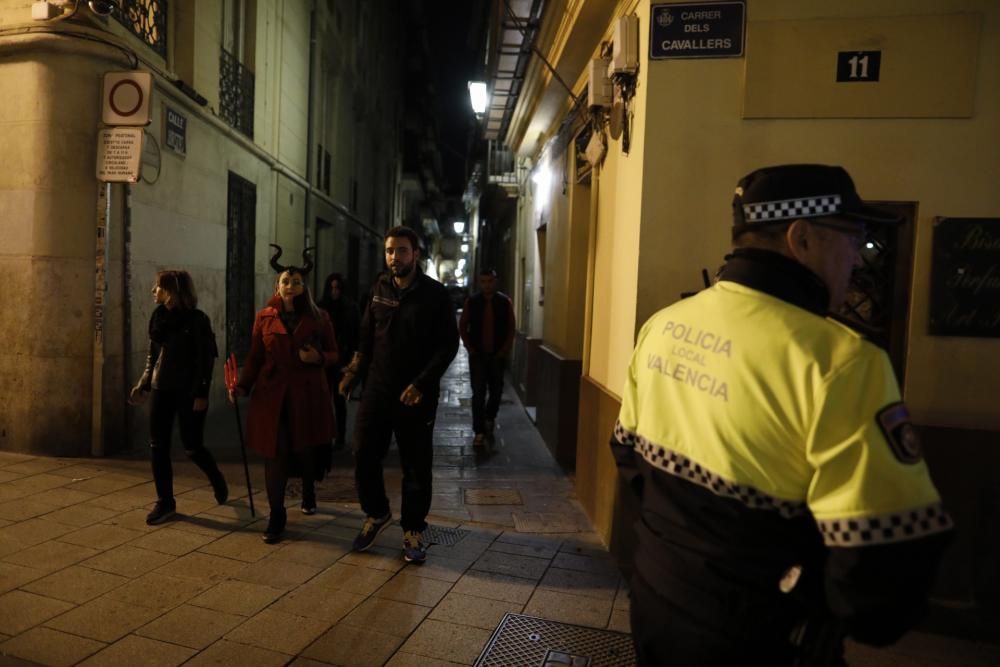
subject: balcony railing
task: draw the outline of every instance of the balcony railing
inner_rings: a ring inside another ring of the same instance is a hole
[[[221,49],[220,64],[220,117],[228,124],[248,137],[253,138],[254,92],[254,73],[225,49]]]
[[[488,156],[487,175],[489,183],[514,187],[518,184],[514,154],[510,149],[500,142],[489,139],[488,146]]]
[[[117,10],[112,13],[113,17],[123,26],[162,57],[166,58],[167,44],[167,0],[122,0]]]

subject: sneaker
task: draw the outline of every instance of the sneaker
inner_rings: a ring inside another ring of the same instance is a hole
[[[147,514],[146,521],[146,525],[158,525],[168,520],[174,516],[176,507],[175,503],[159,500],[155,504],[154,508]]]
[[[426,547],[422,541],[422,533],[418,531],[405,531],[404,534],[403,544],[404,558],[406,562],[417,563],[423,563],[427,558]]]
[[[485,437],[483,433],[479,433],[474,436],[473,443],[473,447],[480,447],[484,446],[485,441]]]
[[[301,507],[301,513],[305,515],[313,515],[316,513],[317,509],[315,500],[307,501],[309,500],[303,500]]]
[[[353,541],[352,547],[354,551],[364,551],[369,548],[380,533],[390,525],[392,519],[391,513],[387,513],[384,517],[377,519],[370,516],[366,517],[360,531]]]
[[[225,504],[228,499],[228,487],[224,477],[219,473],[218,477],[211,480],[215,499],[219,505]]]

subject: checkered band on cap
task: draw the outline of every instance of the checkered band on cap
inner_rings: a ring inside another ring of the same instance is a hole
[[[665,472],[701,486],[719,496],[734,499],[753,509],[776,511],[784,518],[792,518],[808,514],[808,508],[805,502],[781,499],[767,494],[751,486],[728,480],[680,454],[648,440],[641,436],[633,434],[637,449],[649,464]]]
[[[827,546],[851,547],[898,542],[921,537],[951,529],[953,524],[951,518],[940,503],[901,512],[870,516],[816,521]]]
[[[841,201],[841,196],[832,194],[805,198],[747,204],[743,204],[743,211],[747,224],[776,221],[790,220],[836,214],[840,211]]]

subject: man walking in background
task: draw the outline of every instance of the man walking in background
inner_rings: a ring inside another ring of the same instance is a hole
[[[514,337],[516,323],[511,300],[504,294],[496,291],[497,275],[493,269],[485,268],[478,275],[479,292],[466,300],[459,325],[460,335],[469,355],[470,377],[473,393],[472,413],[475,446],[482,446],[486,435],[491,434],[494,428],[503,390],[505,363],[509,356]]]

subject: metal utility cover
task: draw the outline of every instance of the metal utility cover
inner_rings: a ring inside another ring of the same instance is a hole
[[[468,535],[470,531],[458,528],[454,528],[429,525],[423,532],[423,539],[427,544],[452,546],[456,544]]]
[[[567,624],[508,612],[502,619],[474,665],[476,667],[553,667],[557,665],[566,665],[574,667],[633,667],[636,662],[631,636],[625,633]]]

